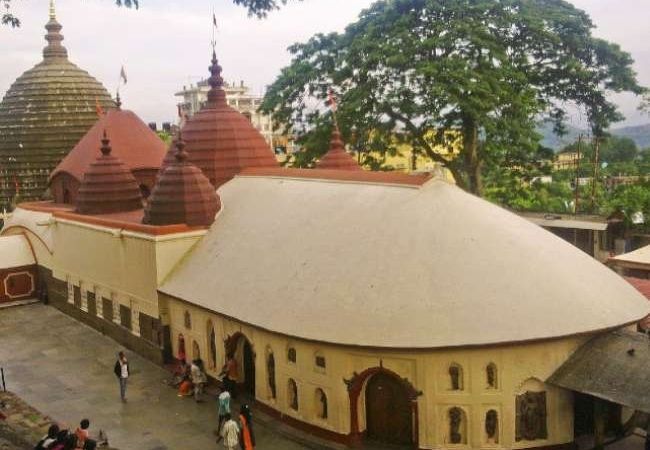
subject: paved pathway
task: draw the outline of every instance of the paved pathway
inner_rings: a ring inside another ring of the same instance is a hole
[[[36,304],[27,306],[0,309],[0,366],[4,367],[7,388],[41,411],[74,428],[83,417],[90,418],[93,434],[100,429],[107,431],[111,445],[124,450],[161,450],[216,449],[214,433],[217,422],[216,402],[211,399],[198,405],[190,398],[178,398],[175,391],[162,381],[170,377],[164,369],[127,351],[133,373],[127,393],[128,403],[120,403],[118,384],[113,372],[116,353],[122,348],[111,339],[80,323],[51,307]],[[285,437],[267,425],[256,424],[257,447],[261,450],[293,450],[309,448]]]

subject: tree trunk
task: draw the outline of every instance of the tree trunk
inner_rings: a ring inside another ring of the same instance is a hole
[[[467,173],[467,185],[469,192],[479,196],[483,196],[483,185],[481,171],[482,161],[480,160],[478,148],[478,127],[474,119],[469,117],[464,117],[462,125],[463,141],[463,153],[465,164],[465,169]]]

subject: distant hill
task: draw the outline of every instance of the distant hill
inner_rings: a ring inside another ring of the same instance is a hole
[[[543,136],[542,141],[542,145],[553,149],[557,151],[569,144],[576,141],[580,133],[587,135],[588,131],[568,126],[567,127],[567,134],[561,137],[556,136],[553,132],[551,124],[543,124],[539,126],[537,131]],[[639,149],[650,148],[650,123],[645,125],[624,127],[612,129],[611,133],[620,137],[626,137],[632,139],[637,145]]]

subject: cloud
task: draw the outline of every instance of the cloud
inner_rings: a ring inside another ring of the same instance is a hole
[[[218,58],[224,69],[223,76],[230,81],[243,80],[256,91],[261,92],[291,59],[285,48],[294,43],[305,40],[319,32],[340,31],[357,17],[360,11],[371,4],[373,0],[315,0],[293,1],[264,20],[248,17],[244,9],[233,5],[231,0],[141,0],[139,11],[115,7],[113,0],[65,0],[57,2],[57,17],[62,24],[70,59],[103,83],[111,92],[115,92],[121,64],[125,66],[129,81],[121,90],[125,107],[134,110],[146,121],[175,120],[177,98],[172,95],[186,85],[207,77],[210,54],[212,3],[214,3],[219,29],[216,39]],[[635,57],[640,80],[650,86],[650,29],[642,20],[649,13],[647,0],[626,0],[625,7],[612,8],[615,0],[576,0],[577,6],[586,9],[599,26],[595,34],[619,43]],[[3,65],[0,74],[0,92],[5,92],[19,75],[40,61],[47,10],[46,2],[19,1],[14,3],[15,12],[22,18],[23,26],[17,30],[0,26],[0,52],[3,56]],[[630,96],[615,97],[632,123],[645,122],[635,110],[636,100]]]

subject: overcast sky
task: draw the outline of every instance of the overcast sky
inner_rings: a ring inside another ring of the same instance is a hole
[[[315,0],[295,1],[263,20],[248,17],[244,9],[233,5],[231,0],[140,0],[141,8],[136,10],[114,7],[114,0],[57,0],[57,17],[63,26],[64,42],[71,60],[103,83],[111,93],[115,92],[121,64],[125,66],[129,82],[121,91],[125,107],[133,110],[146,121],[175,120],[177,98],[172,95],[186,85],[208,75],[211,33],[211,10],[213,6],[220,27],[217,36],[217,52],[227,81],[243,80],[257,92],[272,82],[279,71],[290,59],[286,49],[292,43],[302,41],[319,32],[341,31],[373,0]],[[597,26],[595,35],[618,43],[633,56],[639,81],[650,87],[650,0],[574,0],[574,4],[588,12]],[[48,0],[15,0],[13,9],[23,22],[19,30],[0,26],[0,93],[4,94],[15,78],[41,60],[44,29],[48,12]],[[650,118],[635,111],[639,101],[632,96],[617,96],[616,100],[627,119],[622,125],[632,125],[650,122]]]

